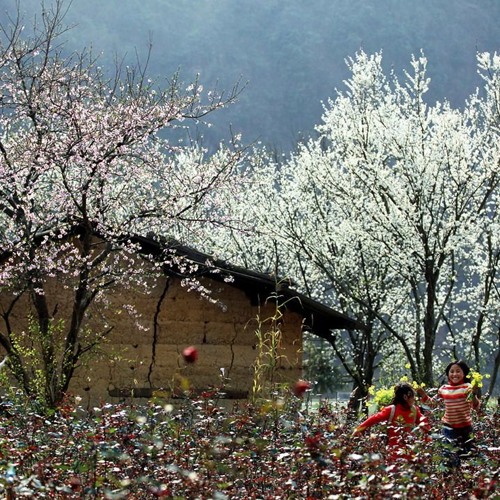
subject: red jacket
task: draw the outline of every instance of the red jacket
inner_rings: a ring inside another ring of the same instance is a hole
[[[409,459],[414,456],[411,447],[415,439],[415,434],[413,431],[419,428],[426,432],[430,432],[430,426],[426,418],[417,406],[406,408],[401,404],[387,406],[369,417],[356,428],[356,432],[363,431],[372,426],[380,423],[387,422],[387,432],[388,440],[387,444],[388,456],[390,459],[403,458]]]

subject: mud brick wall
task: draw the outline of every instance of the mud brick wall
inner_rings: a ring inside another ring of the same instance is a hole
[[[107,309],[92,308],[89,312],[88,325],[91,332],[111,328],[107,341],[100,345],[98,354],[92,355],[75,373],[70,386],[70,394],[82,397],[82,405],[90,407],[106,402],[146,402],[152,395],[175,396],[187,388],[195,392],[201,392],[217,386],[221,383],[221,368],[226,376],[225,390],[228,398],[243,398],[251,393],[254,376],[254,365],[259,349],[256,332],[261,321],[261,331],[270,330],[270,320],[276,313],[274,304],[266,301],[267,297],[261,297],[261,304],[255,304],[245,292],[229,283],[222,283],[206,278],[203,284],[212,290],[213,295],[223,306],[213,303],[182,286],[178,278],[162,277],[145,292],[123,289],[111,296]],[[302,316],[285,310],[279,324],[282,334],[277,368],[274,372],[275,381],[289,383],[300,377],[302,372]],[[70,303],[61,286],[53,282],[48,289],[51,305],[57,304],[58,317],[68,318]],[[11,318],[23,330],[27,328],[26,320],[28,304],[21,300]],[[181,350],[190,345],[195,346],[200,354],[195,364],[185,364]],[[140,315],[138,319],[127,313],[126,304],[133,304]]]

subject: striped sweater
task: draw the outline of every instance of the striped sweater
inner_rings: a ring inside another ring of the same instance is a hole
[[[442,421],[444,424],[452,428],[460,428],[470,426],[472,425],[471,413],[472,403],[467,398],[471,391],[471,384],[467,383],[456,385],[444,385],[439,388],[438,395],[443,401],[445,405],[445,412]]]

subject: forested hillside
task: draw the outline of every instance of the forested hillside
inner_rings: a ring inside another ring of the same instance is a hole
[[[153,45],[148,74],[168,78],[179,69],[183,80],[189,81],[198,73],[206,88],[216,84],[229,90],[238,79],[247,85],[237,104],[210,117],[214,127],[205,132],[205,141],[215,145],[220,137],[227,137],[230,123],[234,132],[242,132],[245,143],[258,140],[283,152],[290,151],[300,137],[309,135],[322,114],[321,102],[333,96],[348,74],[344,60],[361,48],[369,54],[382,49],[386,68],[408,68],[411,55],[423,50],[429,61],[429,74],[433,81],[428,97],[429,102],[448,98],[454,106],[461,106],[479,83],[476,71],[476,51],[498,51],[500,43],[500,2],[496,0],[328,0],[309,2],[298,0],[152,0],[145,1],[132,0],[74,0],[66,17],[67,23],[77,25],[68,34],[70,46],[78,50],[83,45],[93,45],[95,52],[103,52],[102,63],[112,69],[115,54],[135,63],[136,53],[144,62],[150,39]],[[21,9],[29,15],[39,9],[40,0],[21,0]],[[14,9],[15,0],[4,0],[1,16]]]

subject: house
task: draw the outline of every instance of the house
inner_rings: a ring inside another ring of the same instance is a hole
[[[216,260],[190,247],[169,243],[169,248],[177,256],[190,262],[197,272],[187,274],[174,264],[163,267],[163,273],[152,281],[147,290],[122,289],[108,298],[105,319],[98,309],[89,309],[88,328],[105,323],[109,333],[96,354],[74,372],[69,389],[70,394],[81,396],[83,405],[89,407],[102,402],[145,401],[156,395],[168,398],[182,396],[186,391],[198,393],[221,387],[226,399],[245,399],[251,394],[257,367],[270,376],[266,355],[271,341],[278,341],[275,346],[276,362],[271,375],[275,382],[290,383],[302,377],[302,334],[305,328],[326,339],[332,329],[355,329],[361,327],[353,320],[276,281],[273,277]],[[47,289],[57,303],[58,314],[63,317],[71,304],[65,302],[64,289],[54,280]],[[155,256],[165,248],[153,238],[135,236],[134,241],[143,253]],[[9,319],[25,329],[28,303],[19,302]],[[194,278],[210,292],[210,301],[184,285],[185,278]],[[188,346],[194,346],[199,354],[195,363],[187,363],[181,353]],[[127,304],[132,304],[139,315],[137,319],[128,313]],[[5,308],[5,297],[0,297],[0,307]]]

